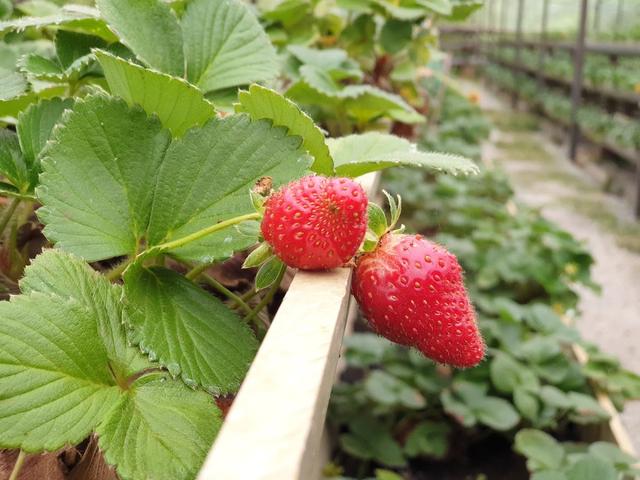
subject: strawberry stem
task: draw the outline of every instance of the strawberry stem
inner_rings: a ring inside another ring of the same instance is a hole
[[[136,263],[150,256],[154,256],[170,250],[182,247],[190,243],[229,227],[250,220],[257,220],[261,218],[261,213],[251,213],[232,218],[215,224],[178,239],[153,246],[145,250],[136,256]]]

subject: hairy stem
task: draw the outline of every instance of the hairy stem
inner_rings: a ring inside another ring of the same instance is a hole
[[[26,453],[22,450],[20,450],[19,454],[12,470],[9,480],[17,480],[18,478],[26,457]]]
[[[279,273],[276,279],[265,296],[264,296],[260,302],[251,313],[246,316],[244,320],[248,322],[253,320],[266,306],[270,304],[275,294],[279,288],[283,278],[286,271],[286,267],[283,267]],[[263,322],[266,328],[269,326],[268,322]]]
[[[112,282],[120,278],[121,275],[132,262],[135,257],[129,257],[114,267],[105,274],[105,276],[108,280]]]
[[[217,280],[213,277],[207,274],[201,273],[200,276],[205,282],[217,291],[228,298],[241,308],[248,314],[252,312],[251,308],[241,297],[230,290],[223,285]]]
[[[2,236],[7,225],[11,219],[13,215],[21,201],[21,198],[15,198],[11,200],[8,206],[6,206],[0,218],[0,236]]]

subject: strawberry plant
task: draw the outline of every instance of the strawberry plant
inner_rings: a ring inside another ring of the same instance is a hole
[[[242,382],[268,324],[267,308],[273,303],[287,266],[316,269],[338,267],[348,262],[361,245],[366,229],[367,199],[354,177],[395,166],[414,166],[461,174],[478,172],[474,163],[461,156],[422,151],[409,141],[378,131],[328,139],[313,119],[293,102],[292,91],[308,79],[323,103],[345,114],[361,130],[367,130],[382,117],[422,120],[421,116],[397,95],[368,84],[355,84],[363,75],[358,64],[341,51],[290,47],[299,64],[281,69],[278,54],[253,11],[240,1],[216,2],[197,0],[190,2],[96,0],[95,7],[22,3],[0,26],[4,38],[0,104],[0,194],[9,200],[1,216],[3,283],[13,295],[0,308],[0,447],[26,453],[53,452],[76,447],[103,452],[94,459],[115,467],[119,478],[194,479],[222,423],[221,409]],[[238,260],[248,267],[260,267],[243,291],[234,291],[209,272]],[[345,119],[334,114],[315,117],[326,125]]]

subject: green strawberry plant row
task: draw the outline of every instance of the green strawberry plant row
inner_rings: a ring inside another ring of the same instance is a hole
[[[338,433],[339,451],[328,476],[342,478],[352,476],[397,480],[420,470],[460,472],[460,465],[471,463],[462,475],[482,472],[481,467],[468,460],[474,450],[486,455],[488,442],[497,437],[507,444],[505,450],[491,451],[506,477],[518,475],[525,465],[512,471],[504,464],[510,449],[524,457],[532,479],[574,480],[592,478],[613,480],[638,475],[637,459],[627,453],[628,443],[584,442],[579,433],[581,427],[605,427],[611,414],[598,399],[592,386],[606,393],[620,410],[626,401],[640,398],[640,376],[622,368],[619,362],[582,339],[576,329],[565,324],[560,316],[575,317],[578,303],[576,284],[596,289],[589,274],[593,258],[580,242],[541,217],[539,213],[516,203],[506,175],[497,168],[486,166],[480,175],[464,179],[409,170],[391,170],[382,177],[385,189],[405,192],[402,220],[410,229],[427,234],[456,254],[465,272],[465,280],[476,309],[487,349],[486,359],[475,369],[455,370],[438,364],[409,349],[402,348],[370,333],[359,332],[346,339],[346,364],[352,380],[335,385],[328,418]],[[479,109],[455,91],[447,89],[440,107],[441,122],[421,138],[426,147],[470,153],[489,135],[488,124]],[[589,354],[586,364],[580,363],[572,353],[577,345]],[[435,94],[433,83],[428,90]]]
[[[477,166],[462,156],[424,152],[405,139],[367,128],[384,129],[388,121],[423,122],[423,118],[406,100],[371,83],[352,84],[367,75],[343,50],[297,46],[277,52],[252,10],[240,1],[171,3],[154,0],[96,0],[96,7],[69,5],[62,8],[42,3],[19,7],[26,14],[0,22],[6,41],[2,45],[0,117],[9,128],[0,129],[0,192],[10,200],[0,218],[0,231],[8,260],[4,279],[12,296],[0,308],[0,447],[21,449],[16,476],[25,453],[52,451],[79,444],[94,433],[105,459],[123,479],[194,478],[223,421],[215,399],[238,390],[265,331],[258,321],[282,281],[286,264],[304,268],[335,268],[351,258],[359,248],[367,226],[362,223],[357,241],[343,242],[368,216],[364,210],[353,217],[355,205],[334,197],[330,185],[356,192],[352,178],[389,167],[408,165],[460,174],[477,173]],[[425,45],[418,23],[439,8],[444,15],[473,10],[475,2],[423,2],[408,10],[382,0],[368,4],[367,17],[403,18],[410,30],[398,47],[387,28],[384,43],[398,54],[406,44]],[[260,266],[250,295],[263,295],[256,308],[205,273],[206,269],[256,245],[262,236],[267,240],[247,258],[246,267]],[[284,204],[271,231],[266,220],[277,195],[268,194],[288,184],[282,191],[320,179],[309,174],[341,178],[320,180],[319,191],[302,191],[301,230],[294,216],[283,222],[292,205]],[[298,264],[285,253],[294,247],[302,253],[320,243],[312,258],[329,258],[326,264]],[[327,130],[348,136],[331,139],[292,99],[306,105]],[[49,248],[33,258],[41,246],[27,241],[41,229]],[[228,303],[200,287],[199,280],[213,285]],[[347,252],[331,249],[328,242],[349,247]],[[363,243],[368,250],[376,248],[375,236]],[[298,247],[289,242],[317,236]],[[279,226],[293,229],[280,239]],[[394,225],[375,230],[383,237]],[[53,43],[38,31],[54,33]],[[467,322],[475,322],[466,303]],[[289,67],[280,64],[286,53]]]

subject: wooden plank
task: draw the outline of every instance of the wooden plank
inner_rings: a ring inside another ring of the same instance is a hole
[[[296,274],[233,404],[214,445],[199,474],[198,480],[306,480],[317,478],[323,428],[330,394],[334,379],[349,307],[351,268],[342,268],[324,272],[300,272]],[[363,176],[363,185],[369,193],[377,187],[378,174]]]

